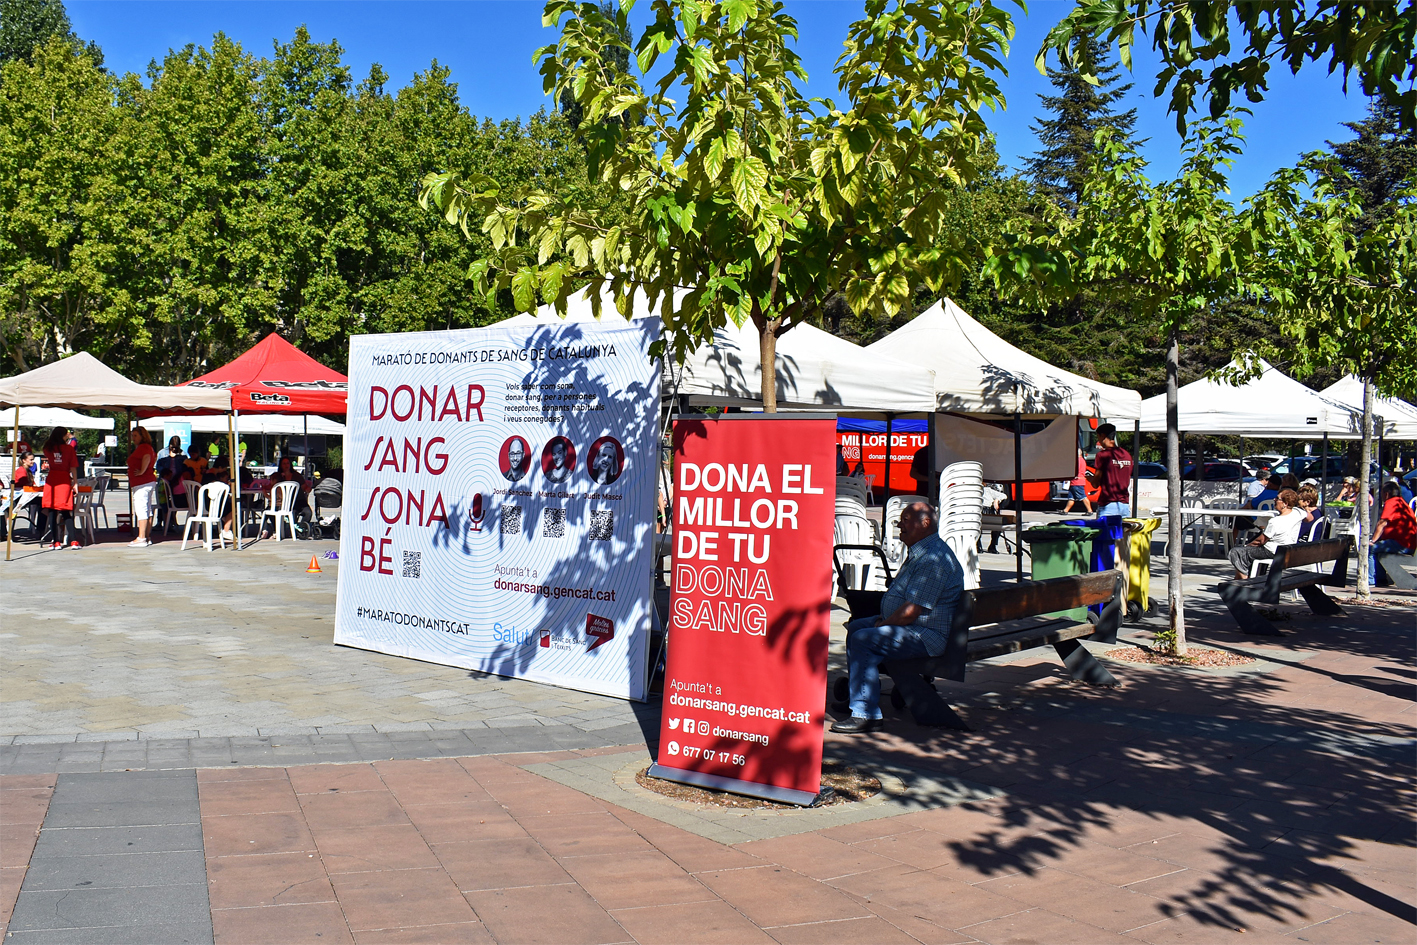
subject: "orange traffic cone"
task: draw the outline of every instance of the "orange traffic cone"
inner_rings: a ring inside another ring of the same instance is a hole
[[[320,567],[314,554],[312,554],[309,564],[306,570],[307,573],[322,573],[322,569]]]

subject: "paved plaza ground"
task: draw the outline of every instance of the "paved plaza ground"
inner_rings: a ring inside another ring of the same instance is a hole
[[[1342,598],[1345,616],[1319,619],[1287,600],[1276,609],[1283,638],[1243,638],[1206,586],[1227,570],[1217,561],[1187,561],[1193,639],[1261,657],[1245,669],[1206,671],[1106,662],[1122,687],[1096,690],[1069,682],[1050,649],[972,667],[966,684],[939,684],[976,731],[922,729],[888,709],[887,731],[863,738],[827,737],[827,756],[877,773],[886,789],[870,802],[812,811],[719,811],[657,797],[633,782],[655,749],[660,702],[640,705],[331,645],[337,561],[320,557],[323,574],[306,574],[308,557],[335,549],[334,542],[263,542],[241,552],[179,551],[176,540],[138,551],[113,543],[61,554],[22,544],[4,569],[0,716],[0,916],[8,942],[926,942],[1404,942],[1417,940],[1417,832],[1414,803],[1417,596],[1383,591],[1374,605]],[[832,673],[840,671],[842,616],[837,612]],[[1141,641],[1163,625],[1158,619],[1127,634]],[[986,555],[986,565],[1002,573],[1012,560]],[[1154,559],[1154,586],[1160,591],[1166,561]]]

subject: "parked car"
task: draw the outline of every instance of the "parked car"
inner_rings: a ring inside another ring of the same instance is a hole
[[[1135,474],[1137,479],[1165,479],[1167,476],[1167,469],[1163,464],[1148,462],[1137,462],[1135,468]]]
[[[1292,466],[1294,474],[1300,479],[1311,478],[1320,479],[1324,468],[1323,456],[1303,456],[1294,458]],[[1329,455],[1327,467],[1327,477],[1328,481],[1341,480],[1344,474],[1345,456]],[[1286,457],[1272,468],[1272,472],[1279,475],[1285,475],[1291,471],[1291,462]]]
[[[1256,454],[1244,457],[1243,462],[1250,469],[1252,474],[1256,473],[1260,468],[1267,468],[1272,469],[1278,463],[1288,458],[1277,454]]]
[[[1214,482],[1240,482],[1252,477],[1248,469],[1243,465],[1237,462],[1206,462],[1203,471],[1203,480]],[[1196,464],[1192,461],[1183,466],[1182,479],[1194,481]]]

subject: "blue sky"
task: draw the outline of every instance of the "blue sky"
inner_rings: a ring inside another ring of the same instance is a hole
[[[549,103],[530,57],[536,47],[554,41],[554,31],[540,27],[541,2],[514,0],[313,2],[134,0],[68,0],[67,6],[77,34],[102,45],[110,69],[143,73],[150,61],[188,43],[207,44],[215,32],[222,30],[254,54],[269,55],[273,40],[287,41],[302,23],[317,41],[338,40],[357,80],[377,61],[391,74],[391,88],[400,87],[435,59],[450,68],[464,104],[476,115],[500,119],[528,114]],[[1232,191],[1239,198],[1254,192],[1278,168],[1292,164],[1299,154],[1352,136],[1340,123],[1362,119],[1367,102],[1355,88],[1345,96],[1340,79],[1313,65],[1298,76],[1272,72],[1271,92],[1246,125],[1247,152],[1233,170]],[[1052,89],[1032,64],[1044,33],[1071,8],[1066,0],[1040,0],[1015,17],[1018,32],[1003,85],[1010,107],[989,119],[1004,160],[1015,167],[1038,147],[1030,127],[1042,108],[1036,96]],[[810,75],[809,95],[836,96],[832,68],[848,26],[862,11],[860,0],[788,0],[788,11],[798,19],[801,35],[799,49]],[[1138,109],[1138,135],[1151,139],[1145,149],[1155,179],[1171,176],[1177,168],[1179,140],[1164,101],[1151,98],[1154,59],[1138,56],[1130,105]],[[635,18],[646,19],[648,3],[643,2]]]

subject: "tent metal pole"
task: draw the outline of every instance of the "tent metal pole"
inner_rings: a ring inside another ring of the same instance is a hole
[[[1239,457],[1242,468],[1246,468],[1244,453],[1245,453],[1245,439],[1242,434],[1239,438]],[[1245,500],[1245,485],[1242,477],[1238,485],[1238,492],[1237,499],[1243,507]]]
[[[926,495],[929,502],[938,508],[940,500],[938,486],[938,471],[936,465],[936,453],[934,446],[936,441],[937,413],[933,411],[927,416],[927,471],[928,479],[926,489]]]
[[[893,421],[894,413],[886,413],[886,420],[885,482],[882,503],[882,509],[891,497],[891,480]],[[883,523],[883,535],[889,527],[889,523]]]
[[[129,514],[130,526],[136,535],[137,528],[137,524],[135,516],[135,509],[133,503],[133,486],[130,473],[127,477],[128,485],[128,495],[130,511]],[[134,422],[131,408],[126,408],[126,415],[128,423],[129,437],[129,454],[131,455],[133,436]]]
[[[1140,445],[1140,418],[1134,422],[1133,455],[1132,498],[1131,505],[1133,518],[1139,518],[1139,481],[1135,473],[1136,465],[1139,461]]]
[[[241,533],[242,529],[241,520],[240,495],[241,490],[240,481],[240,469],[236,447],[236,430],[239,411],[230,411],[228,415],[230,459],[229,465],[231,474],[233,505],[233,550],[239,551],[241,547]]]
[[[1023,513],[1022,483],[1021,436],[1021,413],[1016,411],[1014,415],[1014,454],[1015,526],[1016,581],[1021,582],[1023,578],[1021,537]]]
[[[1329,451],[1329,440],[1327,432],[1325,430],[1322,440],[1322,462],[1320,482],[1320,508],[1323,509],[1326,505],[1326,497],[1327,475]]]
[[[312,472],[312,466],[311,457],[309,449],[308,428],[308,414],[302,414],[305,467],[305,472],[307,476]]]
[[[15,412],[14,434],[12,444],[12,469],[9,487],[9,502],[6,510],[7,522],[6,553],[6,560],[11,561],[13,533],[15,518],[15,484],[14,479],[15,465],[19,457],[19,412],[20,408],[17,403],[13,408]]]

